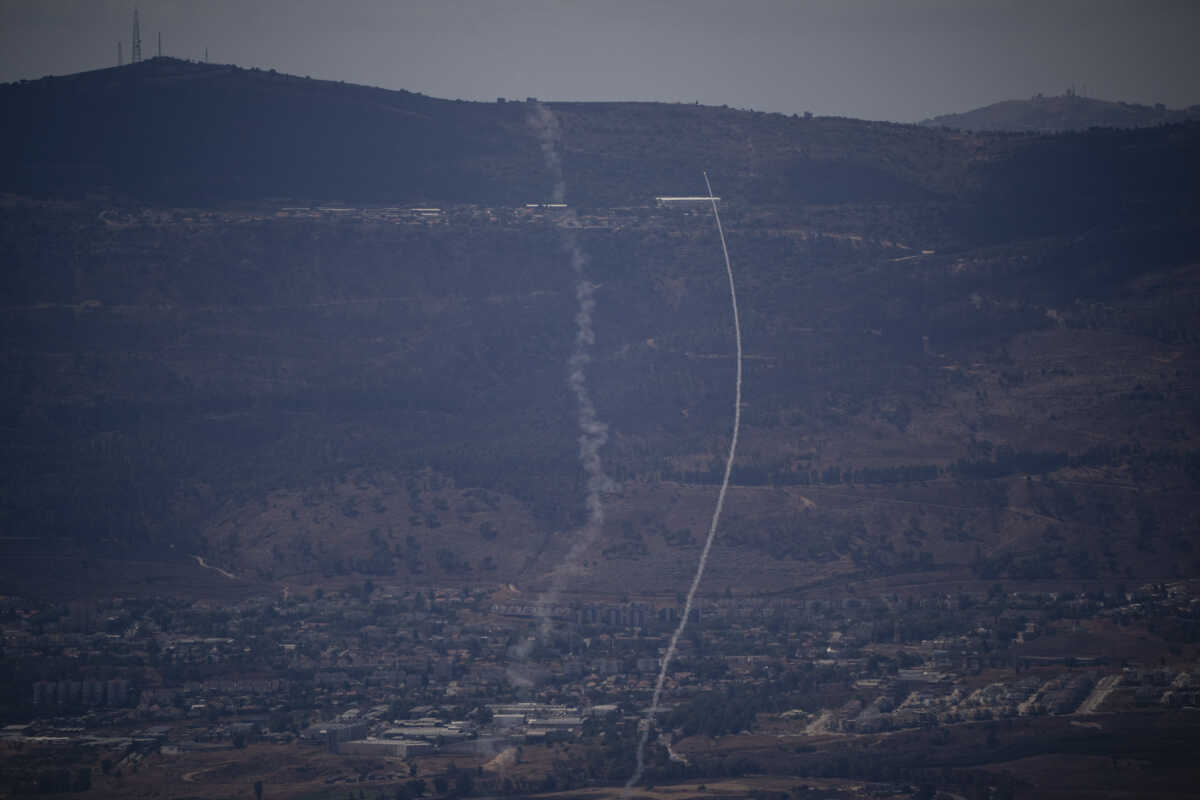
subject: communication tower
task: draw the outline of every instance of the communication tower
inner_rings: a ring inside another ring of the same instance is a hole
[[[118,66],[123,66],[123,59],[122,44],[119,40],[117,44]]]
[[[135,63],[140,62],[142,57],[139,18],[139,14],[136,8],[133,15],[132,41],[131,44],[131,63]]]
[[[163,54],[162,49],[162,39],[161,32],[158,32],[157,37],[157,56],[161,58]]]

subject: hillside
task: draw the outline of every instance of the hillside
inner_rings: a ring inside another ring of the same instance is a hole
[[[1039,94],[1028,100],[1013,100],[1003,101],[966,112],[941,115],[922,121],[921,126],[942,127],[967,131],[1027,132],[1044,133],[1085,130],[1096,127],[1113,128],[1137,128],[1184,122],[1200,118],[1200,107],[1194,106],[1184,109],[1169,109],[1160,104],[1153,106],[1083,97],[1069,90],[1065,95],[1046,97]]]
[[[3,513],[8,586],[87,591],[72,571],[81,559],[203,559],[256,586],[379,579],[403,583],[483,582],[546,586],[583,515],[574,407],[563,376],[575,333],[573,279],[563,253],[559,217],[524,204],[548,199],[551,183],[525,103],[462,103],[247,70],[157,59],[128,67],[0,87],[5,112],[0,239],[8,266],[0,290],[5,345]],[[1125,582],[1197,574],[1192,544],[1200,469],[1193,398],[1199,383],[1200,241],[1194,188],[1200,175],[1200,126],[1039,137],[980,135],[842,119],[800,119],[730,109],[642,103],[549,104],[560,125],[564,174],[596,295],[596,347],[587,382],[612,437],[601,457],[615,482],[605,532],[572,577],[572,591],[673,593],[685,587],[711,510],[732,404],[732,334],[718,246],[710,216],[653,208],[654,194],[698,192],[707,167],[722,202],[742,307],[747,357],[743,443],[707,589],[791,590],[856,582],[887,587],[969,581]],[[443,209],[431,218],[407,210],[417,204]]]
[[[8,112],[0,130],[0,189],[22,193],[85,193],[99,188],[144,201],[177,205],[282,198],[300,201],[364,203],[488,203],[514,205],[544,199],[549,190],[538,139],[528,124],[528,104],[460,102],[219,65],[156,58],[128,66],[0,86],[0,101]],[[946,137],[897,125],[834,119],[807,120],[771,114],[675,104],[619,103],[551,103],[560,119],[574,204],[639,204],[655,194],[694,191],[695,175],[716,161],[726,166],[725,193],[759,202],[831,202],[925,198],[958,183],[967,160],[962,143],[949,148]]]

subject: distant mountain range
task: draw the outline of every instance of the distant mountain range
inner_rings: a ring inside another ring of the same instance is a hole
[[[1194,543],[1200,499],[1200,214],[1200,123],[1024,136],[666,103],[546,103],[560,128],[558,151],[573,219],[526,207],[550,200],[552,183],[528,102],[463,102],[226,66],[158,58],[122,67],[0,86],[0,360],[0,583],[7,591],[78,592],[101,583],[94,563],[160,557],[222,587],[236,583],[190,557],[262,585],[376,579],[412,584],[469,581],[544,586],[569,546],[583,510],[574,401],[563,377],[575,338],[576,288],[558,226],[570,223],[596,289],[595,342],[588,387],[612,435],[602,457],[619,489],[606,499],[607,526],[570,582],[573,590],[672,596],[687,586],[714,499],[732,411],[732,334],[720,251],[710,214],[656,208],[655,195],[701,193],[707,169],[721,198],[746,334],[744,438],[706,587],[773,589],[976,581],[1145,581],[1200,574]]]
[[[285,198],[323,202],[525,203],[549,197],[539,141],[528,123],[528,102],[465,102],[252,69],[158,57],[129,65],[0,86],[0,191],[81,195],[97,192],[175,205]],[[719,164],[728,174],[718,175],[724,195],[762,202],[832,202],[927,198],[961,182],[966,152],[944,153],[941,133],[898,124],[829,118],[805,118],[684,103],[547,103],[562,120],[572,204],[621,205],[644,202],[658,193],[694,194],[701,171]]]
[[[1200,118],[1200,104],[1183,109],[1169,109],[1159,103],[1153,106],[1083,97],[1071,91],[1059,96],[1046,97],[1040,94],[1028,100],[1007,100],[962,113],[942,115],[921,121],[920,125],[974,131],[1040,132],[1059,132],[1084,130],[1094,127],[1135,128],[1174,123]]]

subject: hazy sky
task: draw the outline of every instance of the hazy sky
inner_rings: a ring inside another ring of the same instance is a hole
[[[998,100],[1059,93],[1073,85],[1095,97],[1182,106],[1200,103],[1200,0],[1047,0],[979,2],[968,0],[347,0],[140,0],[144,56],[154,55],[160,30],[166,55],[199,60],[208,47],[209,60],[463,99],[536,96],[544,100],[662,100],[905,121],[978,107]],[[129,59],[133,0],[0,0],[0,82],[115,65],[118,40]]]

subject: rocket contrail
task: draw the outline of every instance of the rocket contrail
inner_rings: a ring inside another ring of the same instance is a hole
[[[575,276],[575,295],[578,307],[575,316],[576,331],[573,350],[567,362],[567,384],[575,399],[577,416],[579,459],[587,478],[585,505],[587,516],[581,533],[552,577],[550,589],[540,598],[539,607],[545,609],[556,603],[563,590],[568,574],[601,532],[604,521],[603,495],[613,489],[613,483],[604,471],[600,453],[608,438],[608,427],[599,417],[587,386],[586,369],[592,358],[591,351],[595,343],[593,316],[595,307],[594,288],[585,275],[587,259],[574,228],[560,227],[563,247]],[[552,196],[554,202],[563,202],[566,193],[559,147],[560,130],[556,116],[542,104],[535,104],[528,121],[538,134],[545,163],[554,181]],[[549,611],[543,611],[538,634],[544,638],[550,627]],[[566,211],[568,223],[574,219],[574,211]]]
[[[642,723],[636,755],[636,769],[626,784],[623,797],[629,798],[629,790],[641,780],[644,767],[644,753],[648,738],[661,697],[666,675],[677,648],[677,643],[686,627],[696,593],[703,577],[710,551],[715,537],[729,482],[739,436],[742,380],[742,343],[738,308],[733,273],[716,202],[706,171],[704,176],[722,247],[728,278],[734,325],[737,358],[736,363],[735,404],[732,436],[721,485],[706,541],[702,550],[697,569],[687,595],[683,614],[671,639],[660,669],[650,706]]]

